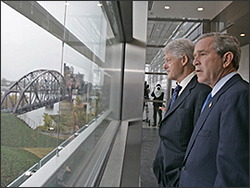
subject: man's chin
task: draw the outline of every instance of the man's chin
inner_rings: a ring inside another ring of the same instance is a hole
[[[200,83],[204,83],[204,79],[201,79],[203,78],[198,76],[198,82]]]
[[[168,79],[171,80],[174,78],[169,74],[168,75]]]

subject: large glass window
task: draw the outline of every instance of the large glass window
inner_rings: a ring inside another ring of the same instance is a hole
[[[80,134],[85,134],[85,130],[103,114],[108,115],[113,107],[110,107],[110,98],[119,98],[120,92],[116,82],[120,79],[120,73],[121,59],[115,59],[112,54],[115,50],[118,55],[122,53],[122,47],[114,48],[115,43],[114,36],[99,1],[27,1],[5,2],[1,1],[1,113],[1,186],[6,186],[25,173],[29,169],[31,173],[36,171],[54,156],[60,157],[60,150],[64,147],[70,147],[70,143]],[[103,136],[111,121],[104,118],[99,125],[88,135],[83,143],[73,154],[69,152],[66,166],[57,166],[63,169],[54,174],[54,179],[49,182],[49,186],[63,186],[69,183],[74,184],[73,178],[63,179],[69,170],[80,173],[84,168],[84,164],[79,163],[85,158],[90,158]],[[29,177],[28,174],[23,180]],[[115,93],[112,88],[116,89]]]

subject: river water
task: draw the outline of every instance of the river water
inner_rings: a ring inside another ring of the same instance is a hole
[[[44,107],[28,112],[24,114],[18,115],[19,118],[23,120],[33,129],[34,129],[39,126],[44,124],[44,120],[43,122],[44,117],[44,113],[46,113],[49,115],[58,115],[59,113],[59,102],[58,102],[54,104],[53,108],[48,108]],[[61,110],[66,109],[67,111],[70,107],[71,108],[70,102],[67,102],[64,101],[60,102],[60,108]],[[87,113],[90,113],[89,108],[89,104],[88,102],[84,104],[87,104]],[[74,99],[77,97],[74,95],[71,97]]]
[[[19,118],[23,120],[33,129],[37,128],[36,127],[44,124],[43,120],[44,118],[44,113],[47,113],[49,115],[58,115],[59,113],[59,102],[57,103],[55,103],[53,108],[48,108],[44,107],[28,112],[24,114],[18,115]]]

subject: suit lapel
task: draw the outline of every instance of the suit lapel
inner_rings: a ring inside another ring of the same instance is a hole
[[[164,118],[163,120],[177,108],[183,101],[191,92],[192,89],[196,86],[197,82],[197,76],[195,75],[191,80],[188,85],[184,88],[183,92],[178,97],[170,109],[169,108],[170,104],[168,104],[167,112],[165,113],[167,113]]]
[[[189,155],[190,151],[193,146],[198,135],[198,134],[204,125],[205,121],[213,108],[216,104],[222,94],[229,88],[237,81],[241,79],[241,77],[237,74],[231,78],[231,79],[226,82],[224,86],[212,97],[209,102],[210,104],[212,101],[213,105],[209,108],[204,108],[204,109],[197,121],[193,132],[188,145],[185,156],[184,160],[184,164],[186,160],[188,155]]]

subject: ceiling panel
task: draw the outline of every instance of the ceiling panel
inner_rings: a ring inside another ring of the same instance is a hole
[[[194,18],[207,19],[211,19],[213,18],[227,6],[234,1],[154,1],[152,6],[152,10],[150,11],[148,16],[150,17],[154,16],[159,17],[180,18]],[[197,11],[197,8],[201,6],[205,9],[201,12]],[[169,5],[171,8],[168,10],[164,9],[164,5]]]
[[[162,50],[165,45],[176,37],[184,37],[188,36],[189,30],[192,30],[197,27],[198,21],[208,22],[218,17],[221,12],[228,12],[225,14],[230,14],[231,11],[225,11],[229,8],[234,10],[235,1],[149,1],[148,19],[147,32],[147,41],[146,60],[146,64],[150,64],[152,66],[154,63],[153,59],[163,59],[158,57]],[[247,37],[243,39],[239,37],[237,38],[242,41],[241,44],[250,43],[248,42],[249,24],[249,13],[237,19],[237,23],[233,23],[232,27],[228,28],[228,32],[236,35],[240,32],[239,29],[242,28],[242,31],[247,31]],[[201,12],[197,11],[197,8],[201,6],[205,9]],[[164,5],[168,5],[172,8],[168,10],[164,9]],[[236,15],[231,13],[231,19]],[[243,2],[241,6],[246,6]],[[237,5],[238,9],[241,7]],[[237,30],[237,34],[235,30]]]

